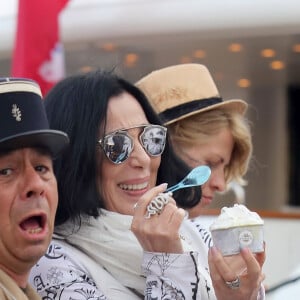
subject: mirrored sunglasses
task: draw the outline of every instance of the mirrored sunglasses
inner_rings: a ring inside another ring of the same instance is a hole
[[[102,148],[106,156],[111,162],[115,164],[119,164],[126,161],[129,157],[134,148],[134,139],[129,135],[128,130],[135,128],[143,128],[143,130],[139,136],[139,140],[148,155],[153,157],[161,155],[163,152],[165,147],[166,141],[167,128],[163,126],[157,125],[142,125],[134,127],[118,130],[110,133],[104,136],[104,138],[99,140],[98,142]]]

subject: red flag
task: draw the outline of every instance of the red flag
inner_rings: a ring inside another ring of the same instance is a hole
[[[19,0],[17,27],[12,67],[12,76],[19,77],[26,77],[36,80],[40,85],[44,96],[56,82],[63,78],[65,74],[64,69],[64,55],[63,48],[59,38],[59,30],[58,17],[60,12],[69,0]]]

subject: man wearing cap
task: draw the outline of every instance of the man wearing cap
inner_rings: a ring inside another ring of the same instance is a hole
[[[58,200],[57,185],[52,165],[52,159],[60,153],[68,144],[68,138],[65,133],[50,129],[42,101],[40,88],[36,83],[28,79],[0,78],[0,207],[0,299],[34,300],[40,298],[28,284],[27,281],[31,268],[46,251],[51,239],[54,225],[54,221]]]

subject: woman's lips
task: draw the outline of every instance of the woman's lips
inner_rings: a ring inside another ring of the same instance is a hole
[[[210,204],[212,202],[213,198],[214,197],[205,196],[203,195],[201,199],[201,202],[206,204]]]

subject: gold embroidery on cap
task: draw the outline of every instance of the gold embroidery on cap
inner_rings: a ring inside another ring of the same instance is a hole
[[[12,113],[13,117],[17,120],[16,121],[20,122],[21,121],[21,117],[22,115],[20,109],[16,106],[18,105],[14,104],[12,106]]]

